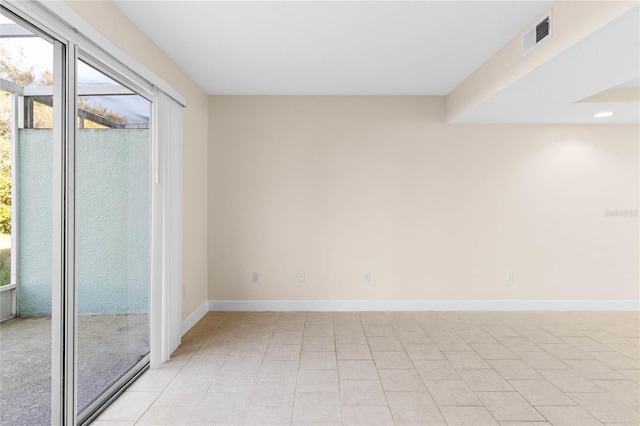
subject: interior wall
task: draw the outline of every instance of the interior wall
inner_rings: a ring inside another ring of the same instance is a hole
[[[432,97],[213,97],[209,98],[209,298],[221,300],[345,300],[407,299],[468,300],[526,299],[541,300],[639,300],[639,129],[638,125],[445,125],[445,98]],[[259,272],[259,283],[252,283],[251,272]],[[372,273],[369,284],[362,279],[366,271]],[[305,283],[298,282],[298,272],[305,272]],[[508,272],[514,272],[514,281],[507,281]]]
[[[72,1],[66,0],[67,4],[111,41],[131,57],[157,74],[187,98],[187,106],[184,111],[183,160],[184,179],[183,186],[183,283],[187,290],[187,295],[183,299],[182,315],[184,320],[208,299],[207,281],[208,269],[207,256],[207,195],[208,99],[206,94],[152,41],[142,32],[110,1]]]

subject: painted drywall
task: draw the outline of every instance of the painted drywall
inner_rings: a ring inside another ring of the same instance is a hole
[[[149,277],[149,222],[150,218],[149,191],[149,165],[150,139],[148,130],[86,130],[78,130],[76,175],[77,181],[76,245],[79,314],[127,314],[148,312]],[[20,314],[25,315],[50,315],[52,291],[51,283],[52,233],[52,148],[53,134],[51,130],[20,130],[18,136],[18,215]]]
[[[579,101],[579,103],[608,103],[619,102],[640,103],[640,87],[633,88],[611,88]]]
[[[143,33],[111,2],[112,1],[67,1],[66,3],[112,42],[131,57],[157,74],[187,98],[187,106],[184,111],[183,156],[183,284],[187,289],[187,296],[183,299],[182,314],[183,320],[199,308],[207,299],[207,266],[207,190],[208,110],[208,97],[176,64]]]
[[[554,2],[550,9],[552,14],[552,35],[526,56],[522,57],[522,36],[536,24],[546,13],[532,21],[530,25],[515,37],[460,84],[447,96],[447,122],[457,122],[468,111],[480,104],[591,34],[637,6],[638,1],[587,1],[559,0]]]
[[[209,97],[210,142],[209,155],[209,298],[225,300],[639,300],[639,156],[640,132],[638,125],[446,125],[445,98],[434,97],[226,97]],[[259,272],[259,283],[251,283],[251,272]],[[305,283],[298,282],[298,272],[305,272]],[[371,272],[371,283],[364,282],[364,273]],[[507,281],[507,272],[514,272],[514,281]]]

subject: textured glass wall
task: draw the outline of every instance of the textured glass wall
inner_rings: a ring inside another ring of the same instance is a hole
[[[149,210],[150,206],[149,157],[149,129],[79,129],[77,142],[78,157],[82,158],[77,171],[77,193],[82,202],[78,204],[77,227],[84,231],[78,235],[77,243],[79,295],[78,314],[113,314],[144,313],[148,311],[149,265]],[[52,229],[51,175],[52,130],[26,129],[19,132],[18,202],[19,228],[19,277],[21,315],[51,315],[51,247],[43,239],[50,241]]]

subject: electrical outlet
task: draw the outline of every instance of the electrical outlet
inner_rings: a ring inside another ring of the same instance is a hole
[[[364,281],[366,282],[370,282],[371,280],[371,274],[370,272],[366,272],[363,277]]]
[[[187,297],[187,286],[185,285],[183,285],[182,290],[182,297],[185,298]]]
[[[304,282],[305,280],[305,273],[303,272],[299,272],[298,277],[298,281],[300,282]]]
[[[259,282],[259,273],[257,272],[253,272],[252,275],[252,282],[256,283]]]
[[[507,281],[514,281],[514,273],[512,272],[508,272],[507,275]]]

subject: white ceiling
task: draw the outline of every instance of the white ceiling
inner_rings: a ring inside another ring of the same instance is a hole
[[[199,1],[133,1],[115,0],[116,5],[163,50],[208,94],[243,95],[446,95],[540,14],[553,3],[547,0],[527,1],[350,1],[289,2],[275,1],[241,2]]]
[[[631,89],[638,87],[638,76],[640,69],[640,6],[637,6],[567,49],[496,94],[455,119],[455,123],[590,123],[609,124],[640,123],[640,104],[636,102],[585,102],[581,100],[612,88]],[[594,118],[594,113],[612,111],[613,116],[602,119]]]

